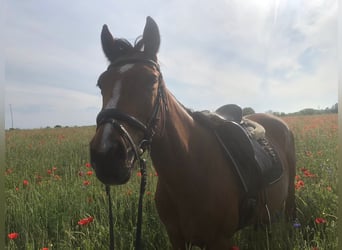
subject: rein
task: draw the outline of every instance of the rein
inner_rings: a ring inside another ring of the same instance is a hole
[[[124,137],[131,147],[134,153],[134,161],[138,160],[139,162],[141,177],[138,208],[137,223],[135,246],[136,250],[141,250],[141,238],[142,216],[143,198],[147,181],[146,164],[146,160],[142,156],[146,150],[150,151],[150,147],[157,123],[158,119],[158,114],[161,109],[161,104],[164,104],[164,108],[167,109],[164,93],[162,89],[162,85],[163,81],[159,66],[157,63],[151,60],[143,59],[123,59],[113,63],[108,67],[113,67],[122,66],[129,63],[143,63],[155,67],[159,73],[157,97],[149,120],[146,125],[138,119],[136,117],[126,114],[115,108],[102,110],[98,115],[96,120],[97,124],[97,127],[107,123],[111,124],[115,130],[119,132],[122,137]],[[112,202],[110,192],[110,186],[106,184],[105,189],[108,197],[109,209],[109,218],[110,240],[110,250],[114,250],[114,224],[112,206]],[[124,122],[133,127],[140,130],[144,133],[144,136],[137,146],[132,138],[121,122]]]
[[[146,162],[145,159],[140,158],[139,161],[141,174],[141,179],[139,197],[138,209],[137,224],[136,237],[135,246],[135,250],[140,250],[141,248],[141,235],[142,221],[143,199],[147,182]],[[105,188],[108,199],[109,213],[109,223],[110,239],[110,243],[109,250],[114,250],[114,243],[115,239],[114,234],[114,223],[112,207],[112,201],[110,191],[110,186],[106,184]]]

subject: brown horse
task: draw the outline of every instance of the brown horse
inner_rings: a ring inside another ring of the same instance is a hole
[[[123,39],[114,39],[106,26],[102,29],[101,37],[103,50],[110,63],[108,69],[99,77],[98,84],[103,97],[102,110],[98,116],[96,133],[90,144],[91,161],[99,180],[107,185],[117,185],[126,183],[130,177],[133,164],[140,152],[149,147],[153,165],[159,176],[155,201],[160,218],[166,228],[173,249],[185,249],[189,245],[221,250],[231,247],[230,239],[240,226],[241,206],[245,193],[231,163],[224,154],[221,146],[211,130],[193,118],[188,110],[178,102],[165,86],[157,60],[160,38],[158,25],[148,16],[142,38],[133,45]],[[293,136],[287,125],[277,118],[266,114],[254,114],[248,118],[261,124],[266,129],[266,137],[278,154],[283,167],[283,174],[277,182],[264,188],[260,194],[253,216],[249,219],[247,225],[262,221],[268,223],[273,214],[286,211],[289,215],[295,211],[294,194],[295,156]]]

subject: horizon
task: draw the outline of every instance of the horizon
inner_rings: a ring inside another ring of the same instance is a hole
[[[334,112],[330,112],[332,107],[325,107],[324,109],[306,108],[293,112],[289,113],[285,113],[280,111],[274,111],[270,110],[262,113],[269,113],[279,117],[293,116],[297,116],[324,115],[338,115],[338,113]],[[57,124],[53,126],[45,126],[29,128],[19,128],[13,127],[5,128],[6,131],[15,130],[31,130],[40,129],[69,128],[76,128],[89,127],[96,126],[96,124],[73,125],[69,125]],[[318,112],[313,114],[307,113],[299,113],[306,110],[311,110],[316,111]],[[253,108],[251,107],[243,107],[246,108]],[[329,111],[326,110],[329,109]]]

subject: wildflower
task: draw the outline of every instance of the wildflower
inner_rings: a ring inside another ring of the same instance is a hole
[[[55,180],[61,180],[61,177],[58,175],[54,175]]]
[[[298,190],[303,187],[304,187],[304,181],[302,180],[298,180],[300,181],[297,181],[295,185],[295,189]]]
[[[44,247],[40,250],[49,250],[49,248],[48,247]]]
[[[23,186],[28,186],[29,185],[29,181],[27,180],[23,180]]]
[[[57,170],[57,167],[53,166],[55,167],[52,167],[52,170],[53,172]]]
[[[319,217],[315,219],[316,224],[325,224],[327,221],[323,218]]]
[[[8,175],[12,173],[13,171],[13,169],[9,169],[11,168],[7,169],[5,172],[5,175]]]
[[[233,246],[229,249],[232,250],[239,250],[241,249],[237,246]]]
[[[80,220],[79,222],[78,220],[78,225],[79,225],[83,226],[88,224],[92,222],[93,222],[94,218],[90,216],[90,217],[85,218]]]
[[[142,176],[142,174],[139,170],[139,172],[137,172],[137,176],[140,177]]]
[[[85,165],[87,168],[91,168],[91,164],[90,163],[86,163]]]
[[[19,233],[13,232],[14,233],[9,233],[8,236],[9,239],[13,240],[18,238],[19,237]]]
[[[86,186],[90,185],[91,182],[88,180],[84,180],[83,183],[84,186]]]
[[[333,191],[332,190],[331,186],[327,186],[327,188],[325,188],[329,191]]]
[[[36,175],[36,181],[37,183],[41,183],[43,177],[39,175]]]
[[[79,170],[78,175],[82,177],[84,175],[83,171],[80,171]]]
[[[293,222],[293,227],[296,228],[300,228],[301,226],[300,221],[299,223],[298,219],[295,219],[294,224]]]
[[[52,174],[52,170],[48,169],[47,172],[48,175],[51,175]]]
[[[303,172],[305,177],[316,177],[316,175],[311,173],[309,170],[307,170]]]
[[[93,171],[87,171],[87,175],[89,176],[93,175]]]
[[[310,151],[305,151],[305,155],[308,157],[312,157],[313,155],[314,154]]]

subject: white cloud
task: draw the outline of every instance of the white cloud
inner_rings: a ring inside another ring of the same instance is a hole
[[[20,115],[26,119],[32,118],[32,126],[56,125],[55,123],[74,124],[86,123],[95,119],[97,111],[82,111],[89,107],[99,107],[101,103],[99,92],[95,87],[97,77],[106,67],[107,62],[101,50],[100,35],[102,24],[107,23],[115,37],[124,37],[133,42],[142,32],[147,14],[153,16],[159,25],[162,38],[160,53],[161,67],[168,86],[185,105],[198,109],[214,109],[223,104],[230,102],[252,107],[258,111],[274,110],[292,112],[305,107],[330,106],[337,101],[336,33],[337,27],[337,0],[319,1],[268,0],[260,1],[219,1],[214,5],[207,1],[186,1],[176,0],[163,3],[155,1],[141,1],[137,4],[129,1],[96,5],[89,1],[76,1],[68,4],[68,9],[63,1],[49,5],[42,1],[35,5],[28,3],[18,5],[14,2],[8,3],[6,22],[6,106],[11,103],[14,109],[27,110]],[[8,116],[6,122],[8,128]]]

